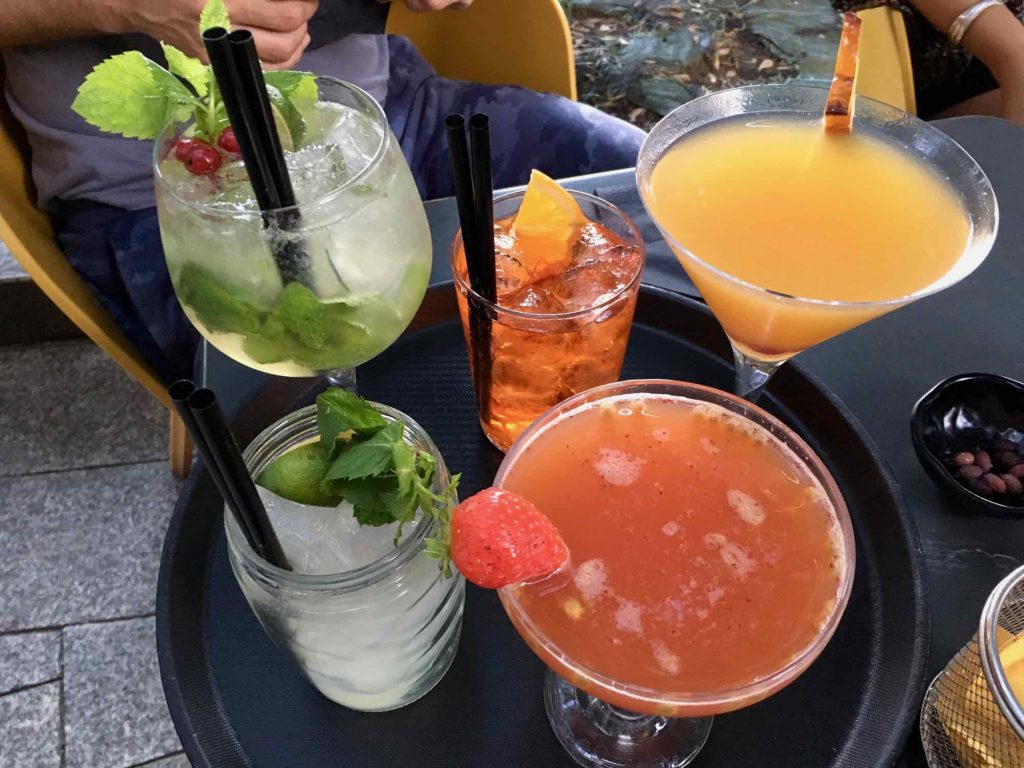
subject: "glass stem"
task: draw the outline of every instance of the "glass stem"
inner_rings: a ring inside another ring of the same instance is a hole
[[[549,670],[545,682],[545,705],[549,720],[556,736],[578,765],[589,768],[682,768],[692,763],[708,738],[712,717],[678,719],[664,716],[640,714],[604,702],[575,687]]]
[[[733,345],[733,349],[735,364],[735,383],[734,390],[735,394],[752,403],[757,403],[764,389],[775,372],[786,360],[770,361],[758,360],[750,357]]]
[[[354,394],[358,394],[356,375],[356,368],[348,368],[346,369],[339,369],[331,372],[326,375],[328,386],[345,389]]]

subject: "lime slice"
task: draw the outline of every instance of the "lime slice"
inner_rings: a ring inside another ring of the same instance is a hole
[[[328,462],[318,442],[313,442],[295,448],[272,462],[256,479],[257,484],[277,495],[290,501],[311,506],[334,507],[341,503],[341,497],[328,491],[321,486],[321,481],[328,469]]]
[[[305,120],[290,100],[279,90],[268,84],[267,90],[277,130],[284,150],[288,152],[293,152],[300,147],[306,131]]]

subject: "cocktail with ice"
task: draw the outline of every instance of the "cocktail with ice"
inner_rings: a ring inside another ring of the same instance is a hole
[[[645,251],[643,241],[632,222],[617,207],[585,193],[567,191],[536,171],[526,192],[505,193],[494,200],[497,303],[488,301],[474,291],[468,278],[461,232],[452,245],[452,266],[471,366],[489,365],[489,377],[474,376],[487,390],[477,393],[481,425],[486,436],[501,450],[507,450],[522,431],[542,413],[570,396],[617,379],[621,370],[638,293]],[[471,304],[490,320],[489,348],[480,355],[471,328]]]
[[[388,498],[389,509],[401,505],[400,481],[383,473],[367,478],[321,482],[319,468],[323,460],[315,406],[294,412],[266,429],[245,451],[246,463],[259,484],[260,494],[292,570],[288,572],[263,560],[248,546],[232,515],[224,515],[230,562],[243,593],[269,636],[291,655],[314,686],[334,702],[362,711],[382,711],[404,706],[428,692],[443,676],[455,657],[461,629],[465,581],[458,573],[448,577],[426,550],[427,541],[440,535],[438,520],[411,507],[405,526],[382,520],[373,493]],[[406,445],[427,490],[439,496],[455,498],[451,478],[440,453],[420,426],[399,411],[377,404],[371,404],[387,423],[375,441],[376,449],[386,445],[385,436]],[[342,436],[338,450],[350,452],[356,447]]]
[[[268,213],[259,209],[242,159],[229,151],[215,149],[196,173],[196,155],[184,155],[194,123],[170,125],[157,142],[155,165],[158,210],[163,244],[175,292],[188,318],[212,345],[244,365],[275,375],[310,376],[354,367],[384,351],[409,324],[425,293],[431,265],[431,238],[415,183],[379,104],[357,87],[329,78],[316,78],[312,98],[297,96],[275,102],[276,120],[297,202],[296,208]]]
[[[736,397],[696,385],[662,381],[632,381],[599,388],[570,399],[537,421],[508,453],[494,484],[530,501],[558,528],[572,558],[568,566],[542,580],[506,586],[499,595],[519,633],[550,668],[544,695],[556,736],[583,766],[686,766],[703,744],[713,715],[754,704],[788,684],[811,664],[834,633],[850,595],[854,565],[854,542],[849,516],[835,482],[807,445],[779,421]]]

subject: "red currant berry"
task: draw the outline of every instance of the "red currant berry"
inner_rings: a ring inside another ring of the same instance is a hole
[[[181,162],[186,163],[193,150],[198,144],[203,143],[198,140],[186,137],[181,137],[175,142],[174,147],[175,157]]]
[[[186,162],[186,166],[191,173],[197,175],[212,175],[219,169],[222,164],[222,157],[218,151],[203,141],[200,146],[197,146],[193,149]]]
[[[238,140],[232,127],[229,126],[220,133],[218,140],[218,146],[225,152],[237,155],[240,151]]]

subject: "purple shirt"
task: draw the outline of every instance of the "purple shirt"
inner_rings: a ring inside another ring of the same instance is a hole
[[[45,208],[54,200],[87,200],[135,211],[153,206],[152,143],[104,133],[89,125],[70,109],[78,88],[92,68],[105,58],[128,49],[138,49],[154,61],[165,62],[156,41],[142,35],[67,40],[55,43],[2,50],[6,71],[6,95],[12,111],[25,127],[32,149],[32,171],[40,206]],[[305,53],[297,68],[342,79],[362,87],[383,104],[387,91],[389,60],[387,42],[384,34],[351,34]]]

